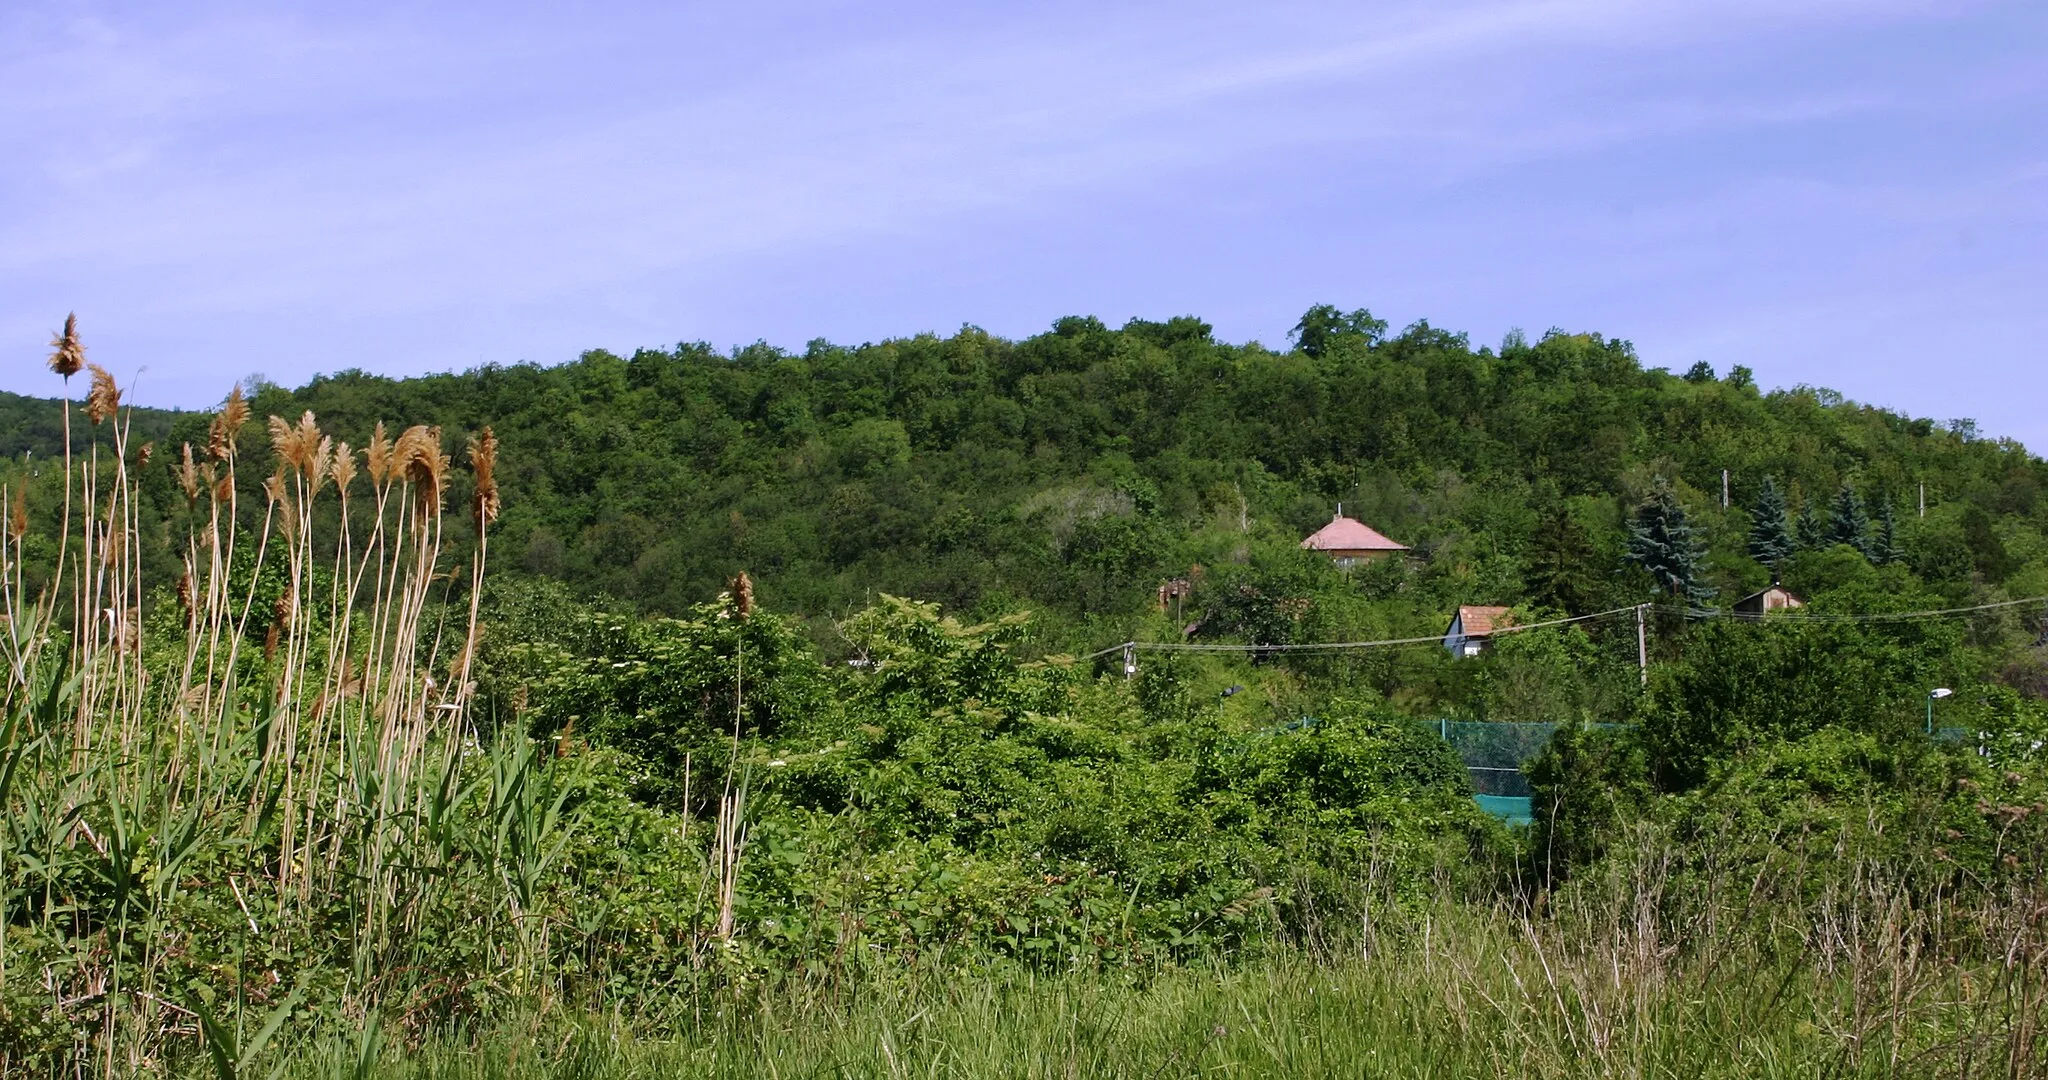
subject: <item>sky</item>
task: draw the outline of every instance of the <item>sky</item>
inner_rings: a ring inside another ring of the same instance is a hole
[[[1765,386],[1817,385],[1918,416],[1975,419],[1983,432],[2048,451],[2042,341],[2048,341],[2048,5],[2035,0],[1600,0],[1196,3],[757,0],[739,3],[5,2],[0,17],[0,389],[50,396],[61,388],[43,365],[51,332],[75,309],[89,350],[142,404],[206,407],[251,373],[288,385],[348,367],[401,375],[693,342],[852,343],[974,326],[1018,338],[1066,316],[1206,318],[1221,339],[1279,345],[1311,304],[1366,307],[1398,328],[1420,319],[1491,345],[1511,329],[1593,331],[1630,340],[1651,367],[1748,364]]]

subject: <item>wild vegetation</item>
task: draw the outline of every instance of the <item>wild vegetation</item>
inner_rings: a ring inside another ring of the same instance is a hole
[[[1217,343],[1191,318],[1112,329],[1081,318],[1016,344],[980,334],[721,356],[701,347],[400,381],[354,374],[230,395],[214,414],[137,413],[66,325],[51,367],[89,381],[83,404],[11,402],[24,455],[5,471],[6,687],[0,729],[0,1065],[10,1075],[1164,1075],[1221,1068],[1267,1075],[2031,1075],[2047,1067],[2048,793],[2042,594],[2048,594],[2048,466],[2019,447],[1800,390],[1761,394],[1745,373],[1645,371],[1625,343],[1577,334],[1474,350],[1459,336],[1315,308],[1287,353]],[[1441,723],[1558,725],[1527,769],[1537,821],[1515,829],[1482,811]],[[1435,646],[1289,652],[1289,646],[1439,635],[1458,603],[1509,605],[1522,626],[1468,661]],[[1337,504],[1415,548],[1414,555],[1343,569],[1298,544]],[[1731,600],[1778,578],[1808,605],[1758,622],[1727,615]],[[1122,652],[1123,640],[1224,649]]]

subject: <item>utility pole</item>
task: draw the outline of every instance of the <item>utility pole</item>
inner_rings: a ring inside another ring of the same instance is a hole
[[[1647,686],[1647,647],[1646,614],[1649,604],[1641,604],[1636,607],[1636,617],[1638,636],[1638,652],[1640,680],[1642,685]]]
[[[1730,482],[1729,471],[1724,468],[1721,472],[1722,485],[1721,506],[1724,511],[1730,507]]]
[[[1926,511],[1925,486],[1923,482],[1918,485],[1918,515],[1921,519],[1925,519]]]

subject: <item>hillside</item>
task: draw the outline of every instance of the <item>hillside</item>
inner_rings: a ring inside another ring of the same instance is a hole
[[[1288,547],[1330,519],[1336,505],[1417,550],[1434,617],[1449,604],[1543,602],[1577,612],[1636,602],[1649,584],[1623,573],[1624,517],[1662,475],[1708,532],[1707,580],[1725,602],[1769,580],[1744,550],[1748,513],[1767,477],[1784,492],[1794,519],[1810,505],[1821,515],[1849,484],[1873,521],[1892,508],[1904,559],[1927,585],[1951,600],[2018,581],[2022,594],[2048,592],[2046,464],[2014,443],[1985,440],[1810,388],[1763,392],[1734,357],[1722,374],[1647,369],[1626,341],[1559,332],[1490,349],[1421,323],[1390,337],[1370,315],[1319,308],[1306,315],[1292,352],[1219,342],[1193,317],[1109,328],[1094,318],[1063,318],[1049,332],[1014,343],[972,329],[848,348],[815,341],[800,355],[758,345],[726,355],[701,345],[405,379],[348,372],[258,394],[256,416],[313,410],[327,429],[360,446],[378,419],[421,418],[461,433],[491,423],[505,443],[505,517],[496,564],[673,614],[711,595],[737,570],[750,570],[773,608],[839,617],[883,591],[985,612],[1027,605],[1067,623],[1128,624],[1147,610],[1161,581]],[[8,454],[59,446],[54,402],[0,401]],[[137,425],[162,438],[176,414],[143,412]],[[1718,507],[1727,469],[1734,513]],[[204,423],[194,415],[179,431],[190,439]]]
[[[1422,325],[1389,339],[1368,314],[1313,310],[1290,353],[1216,343],[1194,319],[1111,329],[1081,318],[1019,343],[979,334],[720,356],[702,347],[402,380],[343,374],[207,414],[140,415],[127,445],[74,408],[69,479],[51,465],[61,406],[13,401],[24,451],[0,476],[29,512],[1,531],[11,608],[0,766],[0,894],[9,914],[0,984],[0,1073],[84,1076],[88,1060],[243,1076],[275,1033],[279,1063],[370,1076],[397,1054],[561,1056],[579,1038],[658,1061],[741,1046],[806,1047],[765,1069],[840,1059],[921,1021],[978,1030],[953,993],[1154,988],[1126,1006],[1181,1018],[1196,981],[1308,972],[1261,1002],[1401,1001],[1460,1022],[1400,1052],[1418,1062],[1495,1060],[1511,1030],[1531,1076],[1795,1063],[1791,1074],[1894,1075],[1896,1062],[1967,1051],[2038,1074],[2048,951],[2048,659],[2042,462],[2019,449],[1805,390],[1761,392],[1744,372],[1646,370],[1624,342],[1561,333],[1488,351]],[[1300,544],[1339,504],[1410,550],[1346,567]],[[1438,644],[1451,612],[1476,603],[1472,626],[1517,624],[1466,656]],[[1806,607],[1756,620],[1722,616],[1776,576]],[[881,1027],[841,1046],[787,1041],[811,1015]],[[1393,639],[1400,648],[1287,651],[1283,646]],[[1588,1048],[1595,1023],[1634,1033]]]
[[[758,345],[723,355],[704,345],[402,379],[345,371],[297,389],[260,388],[255,416],[313,411],[328,430],[360,447],[379,418],[418,417],[460,433],[492,424],[505,444],[505,518],[494,548],[497,568],[624,600],[650,613],[682,613],[745,568],[771,607],[829,620],[891,592],[986,615],[1027,606],[1040,613],[1042,632],[1069,645],[1120,639],[1150,613],[1160,584],[1174,578],[1243,583],[1245,564],[1273,567],[1338,507],[1415,549],[1406,574],[1368,586],[1373,602],[1323,620],[1327,634],[1429,632],[1457,604],[1541,604],[1575,614],[1637,603],[1655,591],[1623,558],[1629,512],[1665,476],[1708,545],[1701,578],[1723,604],[1769,582],[1772,573],[1747,553],[1752,509],[1767,478],[1817,538],[1846,487],[1875,531],[1889,511],[1896,539],[1887,555],[1944,600],[2048,593],[2048,465],[2019,446],[1848,401],[1828,389],[1760,390],[1740,363],[1678,376],[1642,364],[1627,341],[1553,331],[1532,345],[1512,335],[1497,352],[1421,322],[1392,337],[1368,314],[1320,307],[1305,315],[1290,353],[1219,342],[1193,317],[1109,328],[1094,318],[1063,318],[1049,332],[1014,343],[972,329],[847,348],[815,341],[800,355]],[[0,451],[49,456],[62,448],[57,401],[0,396]],[[139,409],[136,441],[194,440],[204,416]],[[171,507],[168,476],[154,476],[146,492]],[[255,425],[245,453],[268,452]],[[1720,510],[1724,469],[1732,508]]]
[[[64,407],[61,398],[40,398],[0,391],[0,458],[19,459],[26,455],[46,459],[62,453],[64,442]],[[137,408],[132,413],[133,432],[137,443],[167,439],[175,423],[183,414],[176,410]],[[79,410],[74,409],[73,437],[78,448],[85,448],[94,438],[103,446],[111,445],[110,433],[90,425]],[[81,377],[74,389],[82,395],[86,387]]]

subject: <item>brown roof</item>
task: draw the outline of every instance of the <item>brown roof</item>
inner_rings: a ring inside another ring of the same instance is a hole
[[[1396,542],[1357,520],[1339,514],[1328,524],[1301,542],[1301,548],[1328,551],[1376,550],[1391,551],[1409,550],[1407,546]]]
[[[1469,637],[1488,636],[1497,629],[1506,627],[1512,624],[1511,608],[1503,606],[1482,606],[1468,605],[1458,607],[1457,621],[1461,625],[1463,634]]]

